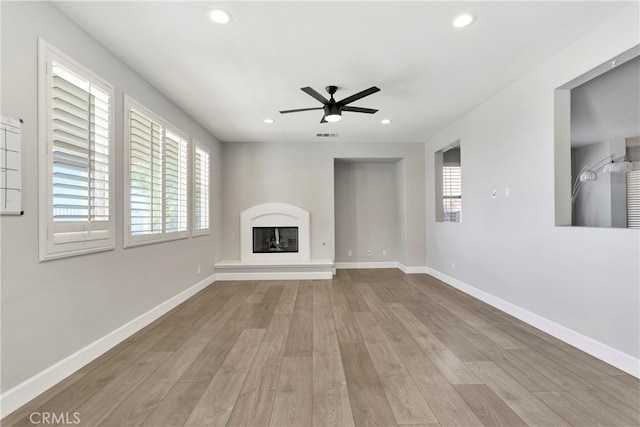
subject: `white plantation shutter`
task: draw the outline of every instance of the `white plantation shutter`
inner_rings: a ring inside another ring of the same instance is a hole
[[[41,220],[47,233],[42,235],[41,260],[113,248],[112,188],[110,184],[113,166],[113,155],[111,147],[112,133],[112,108],[113,88],[41,41],[40,54],[44,73],[41,77],[42,89],[40,96],[41,118],[47,122],[42,125],[42,140],[46,147],[47,173],[40,182],[47,187],[46,202],[41,200]]]
[[[109,130],[110,116],[109,94],[85,81],[78,81],[60,65],[53,62],[53,221],[109,221],[109,151],[110,134]]]
[[[640,229],[640,170],[628,172],[626,177],[627,181],[627,224],[628,228]]]
[[[167,129],[165,137],[165,225],[167,233],[187,231],[188,213],[187,214],[188,197],[187,193],[188,183],[188,176],[187,172],[188,164],[188,143],[186,139]]]
[[[164,131],[161,125],[152,121],[137,111],[132,109],[130,113],[130,204],[130,232],[131,236],[162,233],[163,212],[162,195],[162,136]]]
[[[443,210],[444,214],[443,218],[444,222],[461,222],[461,166],[443,166]]]
[[[125,234],[125,246],[175,239],[188,236],[188,162],[189,146],[187,137],[131,99],[126,97],[125,106],[129,118],[127,128],[127,148],[129,167],[128,181],[129,197],[126,218],[129,224],[128,230]]]
[[[194,235],[208,234],[210,231],[209,201],[210,181],[210,155],[208,149],[204,146],[196,142],[194,156],[194,180],[193,178],[194,192],[193,196],[194,204]]]

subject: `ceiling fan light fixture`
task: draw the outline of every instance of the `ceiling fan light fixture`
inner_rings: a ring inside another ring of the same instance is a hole
[[[324,109],[325,113],[324,120],[328,122],[339,122],[342,118],[340,109],[332,99],[331,103],[325,105]]]
[[[475,21],[475,16],[472,14],[464,13],[466,14],[461,14],[456,17],[453,21],[452,25],[456,28],[461,28],[465,27],[469,25]]]
[[[224,10],[220,9],[213,9],[209,14],[210,19],[214,22],[218,24],[224,24],[229,23],[232,19],[232,17],[230,13]]]

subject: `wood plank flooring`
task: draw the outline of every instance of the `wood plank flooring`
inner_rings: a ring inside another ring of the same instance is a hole
[[[296,426],[640,426],[640,381],[426,275],[405,275],[396,269],[380,270],[340,270],[333,280],[303,281],[217,282],[1,421],[1,426],[43,425],[41,417],[30,418],[31,413],[69,414],[66,419],[80,418],[79,426]]]

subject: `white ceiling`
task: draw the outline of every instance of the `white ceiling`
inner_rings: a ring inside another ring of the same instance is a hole
[[[222,141],[315,141],[317,132],[337,132],[341,141],[424,141],[549,57],[611,17],[629,3],[602,1],[517,2],[345,1],[340,2],[150,1],[135,2],[55,1],[56,6],[101,42]],[[345,113],[341,122],[320,124],[321,110],[281,115],[278,110],[321,106],[318,102],[301,91],[301,87],[310,86],[322,93],[327,85],[338,85],[338,100],[374,85],[382,90],[351,105],[379,109],[376,115]],[[212,24],[207,13],[215,7],[226,9],[233,15],[233,22],[224,26]],[[477,17],[476,22],[465,29],[454,29],[450,22],[459,12],[473,12]],[[392,125],[381,125],[381,118],[392,119]],[[277,121],[270,125],[263,123],[266,117]]]

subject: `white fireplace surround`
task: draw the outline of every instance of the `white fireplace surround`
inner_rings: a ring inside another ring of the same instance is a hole
[[[310,213],[300,207],[284,203],[266,203],[252,207],[240,213],[240,260],[224,260],[215,264],[215,280],[312,280],[331,279],[335,273],[334,262],[329,259],[311,259]],[[253,227],[280,227],[298,227],[298,253],[287,252],[253,253]]]
[[[310,262],[310,215],[308,211],[294,205],[283,203],[266,203],[251,207],[241,213],[240,224],[240,238],[241,262],[245,263],[258,262],[280,264],[284,262]],[[274,252],[270,253],[253,253],[253,227],[298,227],[298,253],[291,253]]]

